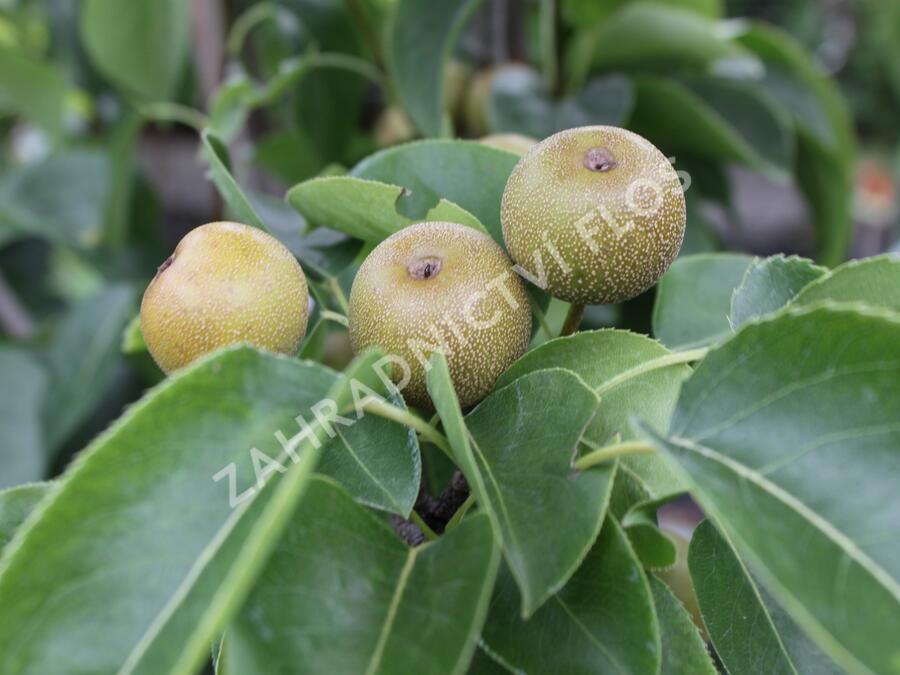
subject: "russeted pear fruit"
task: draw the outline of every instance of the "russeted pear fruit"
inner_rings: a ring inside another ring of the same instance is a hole
[[[409,226],[381,242],[363,262],[354,281],[349,302],[350,339],[355,353],[377,347],[392,358],[394,379],[402,387],[404,397],[412,406],[432,408],[425,381],[428,360],[433,351],[443,351],[462,408],[469,408],[489,393],[499,375],[527,349],[531,331],[531,309],[524,285],[512,269],[512,262],[491,238],[467,226],[444,222],[427,222]]]
[[[143,295],[140,314],[141,329],[149,351],[163,371],[169,373],[186,365],[203,354],[229,344],[246,343],[268,351],[287,354],[295,354],[305,334],[308,317],[308,290],[304,273],[292,253],[275,238],[256,228],[232,222],[215,222],[195,228],[180,241],[172,255],[162,264]]]
[[[510,175],[502,198],[501,219],[504,239],[511,257],[518,263],[520,273],[555,297],[577,304],[610,304],[625,301],[642,293],[656,283],[678,254],[683,239],[686,215],[684,194],[678,175],[666,157],[645,138],[624,129],[607,126],[592,126],[565,130],[547,138],[523,156]]]

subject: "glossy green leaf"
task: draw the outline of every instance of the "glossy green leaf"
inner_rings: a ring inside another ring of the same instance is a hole
[[[460,31],[479,4],[479,0],[445,0],[441,2],[430,0],[399,0],[394,7],[388,46],[389,62],[398,96],[414,124],[427,136],[442,136],[450,125],[445,112],[444,88],[445,65]]]
[[[405,144],[379,152],[364,160],[352,170],[351,176],[405,187],[407,192],[396,209],[402,214],[414,220],[422,220],[430,209],[434,209],[442,198],[465,209],[480,221],[499,244],[503,242],[500,224],[500,205],[506,182],[519,157],[513,154],[472,141],[448,141],[429,140]]]
[[[299,663],[307,673],[464,673],[486,614],[500,556],[487,516],[474,515],[437,541],[410,550],[387,525],[355,503],[334,484],[323,479],[314,479],[241,613],[227,631],[222,655],[225,675],[259,672],[294,672]]]
[[[734,291],[731,301],[730,323],[735,331],[748,321],[779,310],[787,304],[806,286],[827,273],[827,269],[819,266],[806,259],[795,256],[786,257],[781,254],[767,258],[754,260],[748,268],[744,277],[740,284]]]
[[[825,300],[840,302],[857,302],[900,313],[900,255],[888,254],[867,259],[847,262],[802,289],[792,303],[793,307],[806,306]]]
[[[457,463],[469,483],[480,507],[487,512],[501,539],[506,561],[522,592],[521,615],[530,616],[549,596],[565,584],[593,543],[605,512],[614,471],[612,465],[572,475],[571,461],[578,441],[597,408],[597,397],[572,373],[558,368],[529,374],[488,396],[462,421],[444,356],[436,352],[427,375],[429,390],[442,420]],[[552,526],[560,518],[566,519],[566,528]]]
[[[405,188],[375,181],[344,176],[311,179],[294,187],[287,194],[287,201],[310,222],[337,230],[357,239],[376,244],[407,225],[425,220],[440,220],[465,224],[487,234],[483,225],[470,213],[453,203],[442,199],[422,217],[410,218],[400,212],[400,203],[405,197]]]
[[[242,349],[230,349],[192,364],[147,394],[78,458],[42,510],[42,517],[18,533],[7,549],[0,581],[4,621],[0,623],[0,670],[6,673],[55,673],[63,661],[71,672],[191,673],[199,666],[215,634],[240,603],[291,514],[317,456],[313,443],[326,437],[324,425],[314,422],[311,408],[327,395],[345,405],[347,385],[321,366]],[[292,466],[275,433],[283,432],[299,465]],[[297,438],[299,413],[313,428],[306,439]],[[254,493],[258,478],[274,480],[264,491]],[[284,475],[272,463],[280,459]]]
[[[2,467],[0,474],[0,489],[44,478],[47,467],[47,446],[42,418],[49,382],[48,374],[42,364],[25,351],[8,346],[0,346],[0,370],[5,384],[0,391],[0,463]]]
[[[489,129],[493,132],[513,132],[540,139],[569,128],[599,124],[622,125],[632,109],[635,98],[631,81],[621,75],[613,75],[589,80],[583,89],[574,95],[556,99],[547,91],[546,82],[537,71],[527,67],[508,67],[497,71],[492,81],[488,112]]]
[[[739,162],[783,180],[791,174],[794,158],[794,134],[790,116],[756,84],[725,78],[693,76],[679,80],[644,77],[636,80],[637,97],[630,127],[676,155],[683,153],[719,162]]]
[[[36,236],[57,243],[81,247],[93,247],[100,241],[104,217],[103,206],[107,197],[109,184],[109,169],[107,157],[101,151],[87,150],[69,150],[37,162],[6,171],[0,178],[0,242],[21,236]]]
[[[754,260],[751,256],[739,254],[700,254],[677,259],[658,283],[652,321],[654,335],[670,349],[679,350],[705,346],[721,340],[731,334],[729,317],[734,289],[740,285],[748,268]]]
[[[0,50],[0,111],[11,111],[40,126],[51,136],[58,136],[62,131],[65,106],[66,84],[62,75],[54,65],[31,58],[22,49],[4,46]]]
[[[228,151],[223,142],[208,129],[201,133],[201,147],[202,153],[209,166],[209,176],[236,219],[240,222],[263,230],[267,230],[266,226],[242,189],[232,175],[229,166]]]
[[[585,433],[585,439],[595,445],[604,446],[617,438],[628,440],[636,437],[630,426],[630,419],[636,416],[657,429],[665,431],[676,402],[681,383],[691,369],[681,361],[672,361],[672,354],[656,341],[634,333],[616,330],[601,330],[581,333],[548,342],[529,352],[512,365],[498,380],[497,388],[505,386],[523,375],[548,368],[563,368],[573,371],[600,396],[601,405]],[[624,467],[636,473],[646,485],[652,498],[660,498],[685,491],[687,484],[672,471],[666,460],[654,455],[624,457],[621,462]]]
[[[554,673],[657,673],[660,663],[660,637],[649,585],[639,562],[614,518],[607,517],[597,539],[579,568],[566,585],[554,595],[528,620],[523,620],[519,613],[520,598],[516,585],[508,570],[501,570],[487,620],[482,635],[482,641],[491,655],[515,672]]]
[[[188,4],[180,0],[87,0],[82,4],[81,31],[84,44],[95,66],[115,84],[130,93],[136,93],[148,99],[167,100],[171,96],[183,70],[187,46],[189,18]]]
[[[794,629],[782,636],[763,598],[748,571],[726,539],[718,532],[712,522],[707,520],[697,527],[692,538],[689,551],[689,564],[704,622],[720,659],[732,675],[753,675],[759,672],[775,673],[838,672],[823,656],[808,649],[803,650],[801,659],[794,660],[785,638],[791,638],[794,645],[806,640],[789,618],[778,612]]]
[[[368,413],[349,427],[336,427],[337,437],[325,447],[317,471],[332,477],[361,502],[369,506],[408,517],[418,495],[421,476],[421,462],[417,437],[414,431],[402,425]],[[389,404],[401,409],[407,410],[401,396],[389,396]],[[386,394],[379,388],[376,392],[382,396]]]
[[[682,604],[663,582],[652,574],[648,576],[659,626],[662,648],[661,675],[713,675],[717,673],[698,630]],[[734,671],[730,671],[732,675],[739,675]],[[775,672],[759,670],[758,672]]]
[[[51,483],[29,483],[22,485],[0,490],[0,553],[12,538],[14,533],[34,509],[38,503],[47,493],[51,486]]]
[[[895,535],[900,506],[894,478],[900,470],[900,432],[895,413],[900,407],[900,316],[859,306],[833,305],[777,314],[769,320],[749,324],[704,359],[684,385],[667,441],[654,436],[657,445],[680,463],[696,483],[696,494],[706,512],[715,517],[768,589],[790,615],[830,657],[850,672],[895,672],[900,659],[896,637],[900,632],[900,540]]]
[[[136,301],[134,291],[126,285],[115,285],[107,288],[87,299],[70,307],[43,354],[51,380],[44,414],[48,452],[53,453],[78,427],[92,412],[112,384],[121,366],[121,337],[124,329],[136,311]]]
[[[680,66],[701,67],[719,59],[749,57],[748,51],[729,40],[728,30],[721,24],[688,10],[655,2],[638,1],[628,3],[617,12],[578,35],[569,54],[569,69],[576,84],[583,82],[590,70],[605,71],[639,67],[674,68]]]

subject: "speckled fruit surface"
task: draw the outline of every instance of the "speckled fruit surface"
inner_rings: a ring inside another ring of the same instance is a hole
[[[467,226],[443,222],[429,222],[412,225],[396,233],[377,246],[363,263],[354,281],[349,302],[350,337],[356,353],[374,346],[406,363],[409,369],[409,382],[403,389],[404,398],[413,406],[431,408],[425,382],[425,365],[432,351],[443,350],[462,408],[473,406],[490,391],[499,375],[527,348],[531,330],[531,311],[524,284],[512,270],[512,262],[495,242],[485,235]],[[394,366],[394,380],[402,379],[403,367]]]
[[[186,365],[201,355],[226,345],[244,342],[268,351],[291,354],[296,352],[305,333],[308,317],[308,289],[303,271],[291,252],[272,236],[256,228],[232,222],[215,222],[195,228],[180,241],[171,257],[164,262],[145,292],[141,307],[141,328],[150,353],[162,369],[167,373]]]
[[[590,126],[560,132],[539,143],[522,158],[512,172],[502,198],[501,217],[504,240],[512,258],[527,272],[525,276],[557,298],[580,304],[611,304],[630,299],[651,287],[675,259],[682,243],[685,225],[685,198],[678,175],[666,157],[646,139],[624,129],[605,126]]]

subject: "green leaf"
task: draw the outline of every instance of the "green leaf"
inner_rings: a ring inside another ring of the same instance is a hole
[[[69,150],[37,162],[6,171],[0,179],[0,242],[25,235],[41,237],[55,243],[81,247],[93,247],[100,241],[104,217],[103,210],[109,188],[109,165],[105,153],[93,150]]]
[[[637,79],[637,99],[630,127],[669,151],[721,162],[739,162],[783,181],[791,175],[794,158],[794,135],[791,117],[756,84],[732,79],[698,76],[678,80],[644,77]]]
[[[15,532],[33,510],[37,504],[47,493],[52,484],[49,483],[29,483],[0,491],[0,552],[12,538]]]
[[[480,0],[445,0],[441,2],[430,0],[399,0],[394,7],[388,48],[390,65],[398,97],[415,125],[427,136],[442,136],[449,126],[446,111],[444,80],[446,63],[461,30],[478,5]]]
[[[798,127],[803,130],[825,148],[845,154],[844,160],[850,161],[854,144],[854,131],[851,119],[837,84],[822,71],[807,50],[787,33],[769,23],[755,22],[746,25],[744,30],[735,37],[736,42],[756,55],[764,64],[763,82],[767,90],[787,109],[791,112]]]
[[[766,321],[751,323],[706,357],[683,386],[668,440],[654,438],[659,446],[679,462],[696,483],[696,493],[705,511],[714,517],[786,611],[832,659],[850,672],[895,672],[900,656],[896,635],[900,634],[900,540],[895,535],[900,506],[894,478],[900,470],[900,430],[895,417],[900,405],[900,316],[861,307],[834,305],[781,313]],[[863,486],[844,499],[850,486]]]
[[[874,307],[900,312],[900,257],[894,253],[861,260],[849,261],[802,289],[791,304],[792,307],[807,306],[825,300],[840,302],[859,302]]]
[[[592,70],[605,71],[633,68],[662,68],[671,69],[690,66],[701,67],[714,61],[729,58],[749,58],[749,52],[728,39],[728,32],[723,25],[691,11],[677,7],[669,7],[658,3],[638,1],[628,3],[618,11],[588,30],[582,31],[573,42],[569,55],[569,69],[574,86],[581,83]]]
[[[501,570],[482,637],[488,653],[515,672],[555,673],[657,673],[660,663],[660,637],[649,586],[639,562],[614,518],[607,517],[597,539],[574,576],[527,621],[521,618],[518,611],[520,602],[517,588],[508,570]]]
[[[325,448],[317,470],[335,479],[361,503],[405,517],[409,516],[418,495],[421,476],[421,462],[417,437],[413,429],[369,413],[349,427],[336,427],[337,437]],[[407,410],[403,398],[395,393],[389,397],[388,403],[402,410]],[[381,396],[386,395],[380,390],[375,390]]]
[[[835,265],[846,259],[853,236],[854,179],[852,157],[848,152],[840,151],[832,152],[826,150],[806,134],[801,134],[798,138],[796,175],[798,186],[808,201],[811,212],[810,218],[816,230],[816,257],[822,264]]]
[[[627,526],[624,530],[637,556],[645,568],[654,569],[660,569],[670,567],[676,562],[677,552],[674,544],[655,524],[642,522]]]
[[[57,137],[62,134],[65,108],[66,83],[62,75],[54,65],[33,59],[21,49],[3,46],[0,50],[0,111],[11,111],[40,126],[52,137]]]
[[[68,670],[80,672],[195,673],[217,631],[238,607],[291,514],[318,454],[314,443],[326,437],[324,425],[312,421],[311,408],[327,395],[345,407],[347,383],[320,366],[238,348],[199,360],[151,391],[81,455],[62,478],[39,518],[17,534],[7,551],[0,577],[0,600],[5,612],[0,628],[0,669],[4,672],[56,672],[63,657]],[[289,441],[299,462],[284,474],[264,471],[272,466],[251,448],[291,466],[275,434],[281,430],[289,438],[298,433],[298,413],[312,426],[309,438]],[[271,477],[273,484],[243,501],[239,497],[258,485],[253,457],[263,479]],[[233,510],[229,504],[230,477],[239,503]]]
[[[794,660],[750,574],[726,539],[718,532],[712,522],[707,520],[697,527],[692,538],[689,551],[689,565],[704,621],[719,658],[732,675],[752,675],[759,672],[774,673],[812,672],[813,657],[821,667],[830,663],[823,656],[807,649],[802,652],[803,659]],[[807,641],[794,624],[792,631],[785,635],[796,644]],[[836,672],[835,667],[815,669],[816,673]],[[790,618],[783,617],[791,625]]]
[[[135,313],[135,299],[133,290],[127,285],[114,285],[69,308],[43,354],[51,380],[44,415],[47,438],[48,453],[52,454],[86,420],[112,384],[122,363],[120,353],[123,330]]]
[[[225,144],[208,129],[201,132],[201,147],[202,153],[209,166],[209,176],[226,204],[239,222],[267,231],[266,226],[241,188],[230,173],[228,151]]]
[[[530,374],[491,394],[465,418],[470,437],[443,400],[438,408],[459,465],[482,508],[487,512],[502,540],[506,560],[522,591],[522,616],[529,616],[569,579],[596,538],[607,504],[614,466],[572,475],[571,460],[578,441],[597,408],[597,397],[573,374],[558,368]],[[434,358],[429,377],[429,392],[451,389],[450,378],[443,358]],[[565,529],[552,525],[560,518],[567,520]]]
[[[334,176],[313,179],[293,187],[287,194],[287,201],[310,222],[328,227],[369,243],[376,244],[406,226],[424,220],[441,220],[467,225],[487,234],[485,228],[473,215],[450,201],[442,199],[421,218],[410,218],[401,213],[400,206],[406,192],[405,188],[374,181],[345,176]]]
[[[583,89],[574,95],[556,99],[547,90],[546,83],[539,73],[529,67],[509,67],[498,70],[492,81],[488,111],[489,128],[494,132],[507,132],[518,133],[538,139],[542,139],[565,129],[598,124],[621,125],[631,111],[634,101],[633,87],[630,80],[618,74],[589,80]]]
[[[388,526],[356,504],[333,483],[318,478],[313,481],[243,610],[227,631],[223,653],[224,673],[293,672],[299,663],[309,673],[464,673],[486,614],[500,556],[487,516],[473,515],[436,542],[409,549]]]
[[[752,23],[736,40],[757,55],[764,64],[763,85],[792,115],[798,131],[796,171],[798,185],[811,205],[811,219],[816,228],[817,257],[823,264],[836,265],[845,259],[852,236],[853,172],[855,133],[852,121],[836,83],[822,72],[804,48],[786,33],[768,24]]]
[[[408,190],[397,211],[413,220],[423,220],[429,210],[437,206],[441,198],[460,206],[484,224],[493,238],[502,245],[503,241],[500,223],[500,205],[506,181],[519,158],[511,153],[470,141],[445,141],[430,140],[405,144],[379,152],[364,160],[353,169],[351,176],[401,186]]]
[[[41,479],[45,476],[47,460],[46,440],[42,419],[48,388],[49,377],[44,367],[26,351],[5,345],[0,347],[0,370],[3,374],[5,385],[0,392],[0,462],[3,468],[0,474],[0,489]]]
[[[754,260],[751,256],[740,254],[698,254],[677,259],[658,283],[652,321],[654,335],[670,349],[677,350],[699,347],[717,342],[731,334],[729,317],[734,289],[739,286],[748,268]]]
[[[779,310],[787,304],[807,285],[826,274],[828,270],[813,263],[806,259],[795,256],[786,257],[781,255],[755,260],[750,264],[742,281],[734,291],[731,301],[730,323],[735,331],[748,321]]]
[[[81,12],[81,34],[86,49],[96,67],[117,86],[148,99],[169,100],[181,76],[186,54],[189,19],[188,4],[180,0],[85,0]]]
[[[659,430],[666,430],[675,406],[681,384],[691,369],[681,361],[671,362],[672,354],[657,342],[644,336],[620,330],[598,330],[552,340],[524,355],[499,378],[495,388],[503,387],[526,374],[549,368],[564,368],[574,372],[601,397],[601,403],[596,415],[585,432],[584,439],[596,445],[607,445],[618,436],[624,440],[636,438],[629,421],[635,415]],[[656,455],[623,457],[622,465],[637,474],[646,485],[652,498],[661,498],[685,491],[688,485],[673,472],[666,460]]]
[[[607,2],[599,3],[594,0],[561,0],[561,12],[563,20],[575,28],[596,23],[633,0],[607,0]],[[691,10],[711,18],[720,18],[723,14],[722,0],[654,0],[660,4],[667,4]]]
[[[305,272],[312,272],[326,278],[338,275],[350,266],[359,253],[360,243],[341,233],[321,227],[310,230],[304,217],[283,200],[260,193],[249,192],[248,196],[255,211],[266,225],[270,233],[281,241],[300,261]]]
[[[698,630],[684,607],[664,583],[653,575],[647,575],[652,594],[659,626],[662,648],[662,663],[660,671],[661,675],[713,675],[717,673]],[[774,672],[761,669],[755,672]],[[734,671],[728,671],[733,675],[739,675]]]
[[[144,117],[136,112],[129,112],[120,120],[110,136],[107,147],[109,182],[104,208],[103,229],[105,243],[114,247],[122,246],[126,241],[128,236],[136,229],[131,221],[131,210],[135,195],[137,173],[136,166],[137,145],[146,121]]]

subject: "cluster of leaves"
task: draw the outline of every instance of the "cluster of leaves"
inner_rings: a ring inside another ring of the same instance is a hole
[[[693,536],[687,562],[717,659],[731,672],[896,672],[900,609],[896,541],[900,385],[900,259],[886,256],[826,269],[800,258],[709,255],[682,257],[662,280],[654,315],[658,341],[621,330],[588,331],[548,341],[516,362],[475,410],[462,414],[442,355],[434,354],[428,384],[440,422],[420,439],[403,424],[411,413],[395,398],[396,416],[369,415],[331,440],[327,424],[293,443],[298,465],[260,467],[250,448],[280,456],[274,431],[287,431],[323,397],[333,398],[341,411],[353,410],[352,379],[377,387],[372,354],[362,356],[342,375],[314,363],[232,348],[201,361],[156,387],[86,450],[60,480],[0,492],[0,541],[7,542],[0,577],[3,672],[83,671],[193,672],[218,636],[217,667],[220,673],[287,671],[297,662],[316,672],[461,672],[465,671],[714,673],[715,668],[686,610],[654,573],[676,563],[673,543],[656,527],[656,508],[689,489],[712,517]],[[419,488],[420,450],[428,441],[444,448],[470,484],[474,501],[436,540],[410,550],[377,513],[409,517]],[[214,474],[233,461],[239,492],[268,476],[266,488],[233,510]],[[685,275],[702,282],[702,303],[684,283]],[[642,443],[656,454],[621,455]]]
[[[790,39],[768,26],[723,21],[719,3],[706,0],[562,2],[557,30],[538,7],[540,74],[526,67],[498,68],[489,80],[484,129],[538,135],[584,123],[624,124],[646,134],[694,177],[690,230],[697,230],[696,198],[728,201],[722,165],[735,162],[797,183],[812,205],[822,266],[801,258],[711,253],[681,257],[658,286],[652,317],[654,339],[624,330],[587,331],[555,340],[567,306],[538,297],[533,348],[502,376],[491,395],[472,411],[460,411],[443,358],[435,354],[428,384],[439,414],[430,424],[385,391],[371,369],[377,353],[332,370],[331,337],[342,332],[346,290],[364,253],[394,231],[420,219],[450,220],[485,231],[501,243],[498,204],[516,155],[471,141],[426,139],[370,154],[376,141],[360,124],[371,88],[402,109],[423,136],[445,136],[462,125],[447,94],[447,60],[477,0],[254,3],[233,22],[228,40],[229,74],[204,113],[186,106],[187,3],[177,0],[85,0],[79,5],[52,2],[49,49],[33,2],[20,1],[0,20],[0,106],[17,120],[4,125],[25,149],[37,128],[47,156],[11,165],[0,177],[0,243],[16,254],[0,259],[11,284],[35,309],[63,317],[28,343],[0,344],[0,370],[7,382],[0,407],[3,458],[0,498],[0,672],[195,672],[213,654],[218,672],[372,672],[633,672],[638,673],[899,672],[900,605],[895,478],[900,454],[900,261],[887,256],[839,266],[849,234],[850,127],[834,89]],[[230,216],[278,235],[303,263],[316,304],[300,358],[277,357],[238,347],[209,357],[150,389],[98,438],[86,443],[149,380],[158,379],[133,321],[137,290],[162,258],[154,196],[134,165],[141,129],[164,120],[197,127],[203,162]],[[658,507],[689,491],[711,517],[694,534],[687,559],[713,655],[660,575],[684,562],[657,522]],[[434,541],[409,549],[387,523],[412,517],[421,486],[441,486],[452,469],[464,474],[473,495]],[[296,419],[327,397],[352,416],[355,380],[384,393],[387,403],[348,428],[312,423],[315,437],[300,437]],[[269,122],[252,151],[252,164],[292,185],[286,202],[246,189],[234,151],[252,115]],[[42,289],[18,282],[32,266],[46,271]],[[58,479],[21,485],[53,474],[87,444]],[[230,508],[229,490],[250,497]]]

